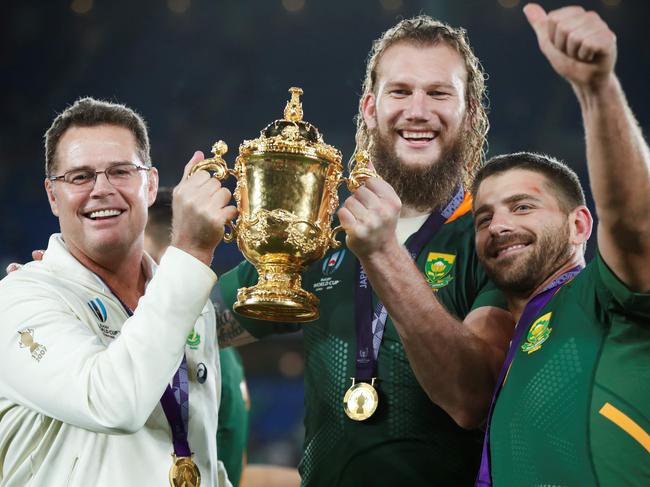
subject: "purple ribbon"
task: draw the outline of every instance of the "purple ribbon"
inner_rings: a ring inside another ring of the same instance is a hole
[[[497,382],[497,386],[493,395],[489,411],[483,445],[481,464],[477,478],[475,483],[475,487],[488,487],[492,486],[489,453],[489,442],[490,424],[496,400],[503,385],[504,380],[507,373],[524,334],[529,328],[534,318],[537,316],[559,289],[563,285],[570,281],[574,277],[582,270],[583,266],[577,266],[561,275],[530,300],[525,307],[515,329],[507,355],[501,369]]]
[[[174,449],[174,454],[178,457],[191,457],[192,453],[189,446],[188,439],[189,413],[189,386],[187,360],[184,353],[180,365],[172,380],[172,386],[168,385],[163,393],[161,400],[162,407],[171,429]],[[129,317],[133,316],[133,311],[111,290],[113,294],[122,305]]]
[[[168,384],[161,399],[161,404],[172,431],[174,452],[177,457],[191,457],[191,452],[188,441],[189,409],[189,386],[186,356],[184,354],[180,366],[173,378],[171,388]]]
[[[375,375],[378,352],[383,336],[387,313],[382,303],[378,302],[374,312],[372,308],[372,288],[365,272],[357,258],[357,284],[355,288],[355,314],[357,345],[355,380],[368,383]],[[414,235],[408,239],[406,247],[412,257],[415,261],[423,248],[433,237],[444,223],[456,210],[461,204],[464,198],[464,189],[460,186],[442,211],[436,210],[430,215]]]

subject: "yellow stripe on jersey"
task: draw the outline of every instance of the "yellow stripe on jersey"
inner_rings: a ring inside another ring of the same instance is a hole
[[[611,421],[631,436],[645,448],[650,454],[650,435],[633,420],[628,416],[608,402],[607,401],[599,411],[600,414]]]

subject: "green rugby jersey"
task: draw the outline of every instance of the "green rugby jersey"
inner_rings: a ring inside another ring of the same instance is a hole
[[[533,321],[520,343],[495,406],[490,428],[491,472],[494,486],[650,486],[650,331],[650,296],[629,291],[598,257],[572,281],[561,288]]]
[[[355,373],[356,339],[353,296],[356,279],[356,257],[345,247],[327,253],[324,259],[312,265],[303,275],[303,288],[319,296],[320,319],[300,326],[251,320],[238,315],[240,322],[256,337],[303,328],[305,357],[305,440],[303,457],[299,467],[304,485],[326,487],[372,485],[376,487],[400,485],[472,485],[480,462],[482,432],[463,430],[441,409],[432,403],[415,378],[392,321],[388,318],[378,357],[377,386],[380,406],[372,417],[362,422],[351,421],[344,413],[343,398]],[[462,319],[474,308],[491,305],[506,307],[503,297],[488,280],[475,255],[472,215],[468,213],[444,225],[418,256],[417,265],[428,278],[439,299],[452,314]],[[235,303],[237,288],[251,285],[258,280],[254,268],[245,262],[219,280],[225,303]]]
[[[233,347],[220,350],[220,357],[222,380],[222,391],[219,409],[217,437],[217,451],[218,457],[224,464],[229,479],[234,487],[239,485],[244,465],[244,456],[248,439],[249,401],[241,358],[238,352]]]

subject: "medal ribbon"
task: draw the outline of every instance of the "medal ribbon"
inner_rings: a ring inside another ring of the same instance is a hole
[[[172,385],[167,385],[165,390],[161,399],[161,403],[163,410],[171,428],[173,441],[174,453],[177,457],[191,457],[191,452],[188,441],[189,411],[189,386],[187,361],[184,353],[180,365],[172,380]],[[133,311],[111,290],[113,294],[122,305],[129,317],[133,316]]]
[[[582,270],[583,266],[577,266],[560,276],[552,282],[530,300],[524,309],[515,329],[506,358],[502,366],[497,382],[497,386],[493,395],[490,407],[484,439],[481,463],[480,469],[475,483],[475,487],[488,487],[492,486],[490,469],[489,448],[489,440],[490,424],[496,400],[503,385],[506,376],[524,334],[529,328],[534,318],[538,316],[541,311],[560,288],[565,284],[571,280]]]
[[[372,289],[366,273],[357,259],[357,284],[355,288],[355,316],[357,343],[356,366],[355,377],[357,381],[370,382],[375,373],[377,357],[382,340],[388,313],[382,303],[378,302],[374,312],[372,308]],[[444,223],[453,216],[465,199],[465,192],[461,185],[456,191],[451,199],[442,211],[436,210],[431,214],[414,235],[409,238],[406,247],[412,257],[415,261],[426,244],[430,241]],[[369,355],[372,348],[372,356]]]

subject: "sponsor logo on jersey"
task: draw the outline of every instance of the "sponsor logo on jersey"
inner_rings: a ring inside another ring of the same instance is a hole
[[[102,323],[106,322],[107,318],[107,311],[105,306],[98,296],[92,300],[87,303],[90,308],[99,321]]]
[[[340,250],[335,252],[323,261],[322,270],[323,275],[328,276],[332,275],[340,267],[346,252],[344,248]]]
[[[199,347],[201,340],[201,336],[193,329],[191,333],[188,335],[186,343],[190,348],[190,349],[197,350]]]
[[[333,253],[323,260],[322,271],[323,277],[318,281],[313,284],[313,288],[314,292],[318,292],[332,289],[342,281],[331,277],[340,267],[344,259],[346,252],[344,248]]]
[[[427,261],[425,265],[425,274],[428,282],[432,289],[436,291],[441,288],[447,286],[453,278],[451,274],[456,257],[456,255],[451,254],[430,252],[427,257]]]
[[[34,329],[29,328],[22,330],[18,331],[19,337],[20,337],[19,342],[20,348],[28,348],[33,359],[39,362],[43,357],[47,351],[46,347],[38,343],[34,339]]]
[[[526,341],[521,347],[521,350],[530,354],[541,348],[542,344],[549,338],[552,330],[549,326],[552,314],[551,311],[534,321],[529,330]]]

